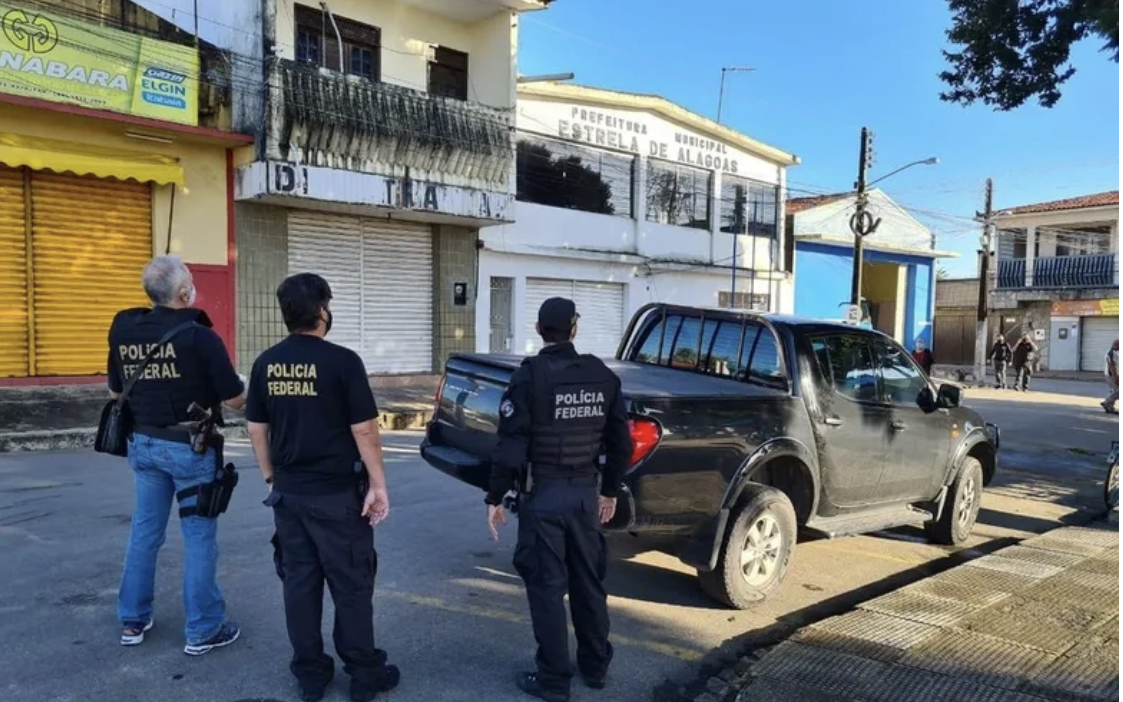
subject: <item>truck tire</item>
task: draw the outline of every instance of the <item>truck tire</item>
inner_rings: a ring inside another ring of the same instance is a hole
[[[980,462],[972,457],[965,457],[958,474],[949,491],[949,496],[945,503],[943,512],[937,520],[927,523],[925,529],[929,540],[935,543],[947,545],[960,545],[968,539],[975,525],[981,504],[983,483],[983,470]]]
[[[699,571],[698,576],[702,590],[713,599],[737,609],[746,609],[763,601],[779,587],[787,571],[797,538],[797,521],[792,503],[784,493],[772,487],[752,484],[745,489],[723,543],[716,569],[709,572]]]

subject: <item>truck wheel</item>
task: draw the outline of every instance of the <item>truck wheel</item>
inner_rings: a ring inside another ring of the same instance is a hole
[[[795,511],[788,497],[776,488],[760,485],[754,485],[746,488],[722,546],[718,563],[714,571],[698,573],[700,585],[705,593],[716,600],[737,609],[746,609],[762,601],[778,588],[784,577],[790,562],[797,536],[797,525]]]
[[[968,539],[975,525],[982,499],[983,477],[982,467],[979,461],[972,457],[966,457],[955,480],[950,489],[949,499],[945,502],[944,509],[938,520],[926,524],[926,533],[931,542],[948,545],[960,545]]]

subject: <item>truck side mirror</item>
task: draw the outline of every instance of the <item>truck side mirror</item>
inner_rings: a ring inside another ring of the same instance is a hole
[[[954,385],[944,384],[939,387],[937,395],[937,406],[941,408],[954,408],[959,406],[961,398],[961,393],[960,388]]]
[[[938,408],[937,401],[930,387],[926,386],[918,393],[917,400],[917,405],[926,413],[930,413],[934,411]]]

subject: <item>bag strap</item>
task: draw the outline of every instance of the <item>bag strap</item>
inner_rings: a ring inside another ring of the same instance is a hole
[[[158,350],[179,333],[195,325],[197,323],[193,320],[178,325],[167,332],[159,339],[148,352],[133,375],[126,383],[121,394],[117,400],[119,406],[123,405],[127,397],[141,377]]]

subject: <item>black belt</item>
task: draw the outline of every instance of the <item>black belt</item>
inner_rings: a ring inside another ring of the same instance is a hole
[[[153,438],[177,443],[190,444],[190,435],[187,427],[180,425],[167,426],[163,427],[148,425],[135,425],[133,431],[136,433]]]

